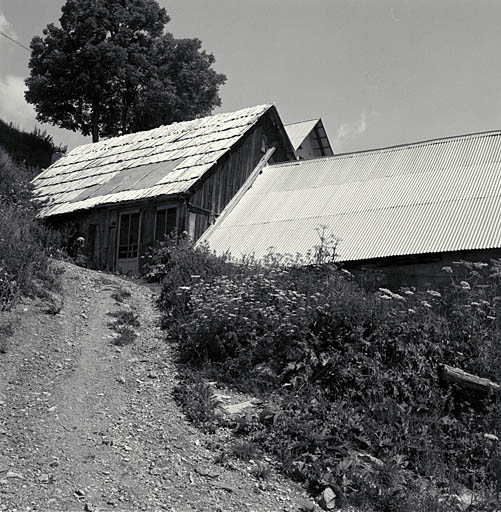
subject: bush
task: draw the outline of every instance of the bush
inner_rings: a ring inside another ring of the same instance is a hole
[[[191,285],[201,280],[212,280],[214,277],[231,271],[230,256],[217,257],[210,252],[207,246],[197,246],[188,238],[183,235],[179,236],[174,233],[167,238],[165,242],[160,242],[156,248],[152,248],[145,258],[143,278],[151,282],[160,282],[164,285],[158,303],[163,312],[163,326],[167,326],[174,315],[178,315],[185,311],[186,305],[187,292]]]
[[[49,257],[57,253],[57,248],[60,244],[58,236],[42,224],[36,217],[37,209],[31,201],[30,175],[27,170],[13,163],[7,154],[0,147],[0,305],[0,309],[7,309],[20,295],[43,293],[44,289],[53,287],[56,281],[56,276],[50,264]]]
[[[65,153],[66,147],[56,146],[52,138],[46,131],[42,131],[36,128],[30,133],[18,129],[0,119],[0,139],[4,148],[15,162],[19,165],[35,171],[39,169],[48,167],[51,163],[52,157],[55,152]]]
[[[362,497],[377,510],[397,510],[399,499],[386,490],[406,487],[399,479],[405,472],[432,480],[434,485],[448,490],[460,484],[485,493],[500,484],[493,468],[498,464],[501,408],[497,397],[479,398],[441,385],[437,372],[439,364],[448,364],[496,380],[501,374],[501,343],[498,326],[501,290],[501,262],[486,265],[461,262],[446,271],[451,277],[451,285],[443,292],[410,290],[366,292],[348,274],[331,265],[281,266],[282,258],[270,258],[268,267],[259,267],[252,261],[233,263],[228,255],[218,259],[205,247],[171,245],[163,279],[164,285],[160,305],[164,311],[164,325],[169,328],[169,337],[177,343],[181,360],[239,389],[261,391],[273,404],[274,413],[253,423],[247,430],[248,439],[281,458],[285,471],[318,490],[329,483],[339,485],[351,498]],[[358,455],[365,453],[380,460],[382,467],[365,463]],[[264,369],[271,378],[263,378]],[[429,505],[422,501],[423,511]]]
[[[140,323],[138,315],[132,311],[128,310],[119,310],[108,314],[116,319],[111,323],[110,327],[114,328],[120,325],[126,325],[137,328],[140,327]]]
[[[124,288],[119,288],[117,291],[113,292],[111,296],[116,302],[120,304],[124,302],[125,300],[131,296],[131,292]]]
[[[180,405],[187,417],[206,432],[214,432],[217,423],[219,418],[218,410],[220,403],[214,395],[213,391],[209,384],[199,381],[191,374],[187,374],[184,379],[174,390],[174,397]]]
[[[115,320],[107,325],[117,334],[113,339],[113,344],[117,346],[125,346],[130,344],[138,337],[135,328],[141,327],[140,326],[139,316],[132,311],[124,309],[109,313],[109,316],[113,317]]]

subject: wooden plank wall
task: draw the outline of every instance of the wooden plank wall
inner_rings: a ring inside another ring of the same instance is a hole
[[[87,257],[87,264],[90,268],[105,269],[111,271],[116,270],[117,237],[118,233],[119,214],[120,210],[127,210],[139,208],[141,213],[141,232],[139,256],[145,256],[150,248],[154,243],[155,216],[157,207],[162,206],[172,207],[181,204],[171,200],[162,200],[124,205],[120,208],[101,208],[87,212],[78,212],[50,220],[53,226],[69,233],[72,237],[83,236],[86,240],[84,251]],[[182,227],[179,223],[180,217],[178,213],[178,230]]]
[[[281,142],[276,124],[267,116],[263,116],[260,120],[232,150],[208,174],[195,188],[195,192],[190,199],[190,203],[209,212],[220,213],[243,184],[269,147],[277,147],[272,161],[284,161],[292,158]],[[192,223],[193,231],[189,233],[195,240],[199,238],[209,226],[209,214],[204,215],[199,212],[190,213],[191,219],[195,214],[195,219]],[[263,139],[267,144],[263,147]],[[188,223],[186,223],[186,228],[188,232]]]
[[[119,211],[138,207],[141,212],[141,225],[140,256],[144,256],[154,241],[155,212],[158,206],[178,206],[177,227],[179,234],[186,230],[196,241],[209,226],[210,213],[219,214],[247,179],[266,151],[271,147],[277,148],[270,162],[277,162],[295,159],[292,149],[284,139],[284,133],[277,114],[273,109],[259,119],[256,124],[200,181],[192,191],[191,196],[180,197],[160,200],[144,200],[140,202],[124,204],[113,208],[104,207],[86,212],[76,212],[57,219],[51,219],[51,223],[63,228],[71,224],[90,242],[91,248],[87,243],[86,252],[90,266],[112,271],[116,269],[117,238],[119,218]],[[187,202],[198,208],[190,211]]]

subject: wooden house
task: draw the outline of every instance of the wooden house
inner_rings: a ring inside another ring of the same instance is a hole
[[[383,283],[390,287],[433,284],[449,281],[449,275],[441,269],[458,260],[483,261],[501,258],[501,132],[495,131],[433,140],[360,152],[341,154],[331,157],[268,165],[257,175],[253,174],[238,202],[232,202],[202,237],[218,253],[229,251],[236,256],[253,254],[259,260],[272,248],[279,254],[304,255],[320,243],[319,228],[327,239],[337,240],[337,260],[354,273],[364,268],[375,270]]]
[[[187,232],[195,241],[217,217],[260,161],[274,149],[271,162],[295,160],[294,150],[274,105],[262,105],[251,108],[173,124],[146,131],[108,139],[97,143],[79,146],[57,161],[34,179],[35,196],[44,203],[41,215],[52,224],[60,227],[72,225],[76,235],[85,238],[84,250],[90,266],[114,271],[137,273],[140,269],[141,258],[156,241],[163,240],[170,231]]]

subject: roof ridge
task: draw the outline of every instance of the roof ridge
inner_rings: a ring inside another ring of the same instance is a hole
[[[172,123],[160,125],[160,126],[146,130],[142,130],[135,132],[125,134],[102,139],[96,143],[92,143],[92,142],[79,145],[74,148],[65,156],[69,156],[77,149],[81,150],[84,148],[89,148],[93,147],[98,149],[105,145],[106,142],[113,141],[127,137],[131,137],[140,134],[144,134],[167,127],[172,127],[177,125],[181,125],[198,121],[202,122],[202,121],[224,115],[235,114],[253,109],[263,108],[263,113],[275,104],[272,102],[242,108],[237,110],[225,112],[219,112],[219,113],[183,121],[177,121]]]
[[[501,130],[491,130],[493,131],[476,132],[460,135],[425,140],[382,147],[335,154],[331,156],[325,156],[313,158],[306,160],[299,160],[288,162],[276,163],[268,165],[267,167],[282,166],[299,165],[314,161],[332,160],[337,158],[354,156],[362,154],[382,152],[391,150],[395,150],[427,145],[442,143],[454,140],[458,140],[466,138],[473,138],[489,136],[501,135]]]
[[[285,127],[290,126],[297,124],[301,124],[310,122],[315,121],[317,122],[321,120],[321,119],[319,116],[318,118],[314,118],[301,121],[298,121],[290,123],[284,124]]]

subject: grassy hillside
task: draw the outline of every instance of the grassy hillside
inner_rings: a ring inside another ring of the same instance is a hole
[[[233,429],[255,459],[256,450],[272,454],[280,460],[284,472],[301,481],[317,496],[329,488],[336,494],[337,506],[348,502],[368,511],[449,511],[462,509],[459,497],[466,494],[477,503],[468,510],[490,510],[501,487],[501,465],[499,441],[501,434],[501,397],[466,391],[441,381],[439,368],[444,363],[496,381],[501,376],[501,341],[498,314],[501,291],[501,262],[487,264],[462,262],[443,270],[450,275],[450,286],[443,291],[385,290],[370,294],[359,287],[349,274],[331,265],[293,266],[283,267],[271,258],[268,267],[216,257],[206,248],[172,242],[159,250],[152,259],[150,277],[162,277],[164,286],[160,304],[169,339],[177,345],[180,358],[191,370],[185,372],[186,380],[177,393],[187,413],[203,427],[215,431],[222,425]],[[258,415],[244,417],[238,422],[225,425],[203,379],[260,395],[266,404]],[[236,452],[229,447],[221,458]]]
[[[37,208],[31,201],[31,188],[30,181],[32,174],[27,168],[14,162],[4,149],[0,147],[0,311],[7,309],[21,296],[41,293],[55,284],[55,277],[51,269],[49,258],[53,252],[53,248],[57,241],[55,235],[36,219]]]
[[[66,148],[56,145],[50,135],[37,129],[31,132],[26,132],[18,129],[12,125],[0,119],[0,144],[11,157],[13,161],[24,166],[25,168],[33,170],[47,168],[51,163],[52,155],[56,152],[64,152]]]

